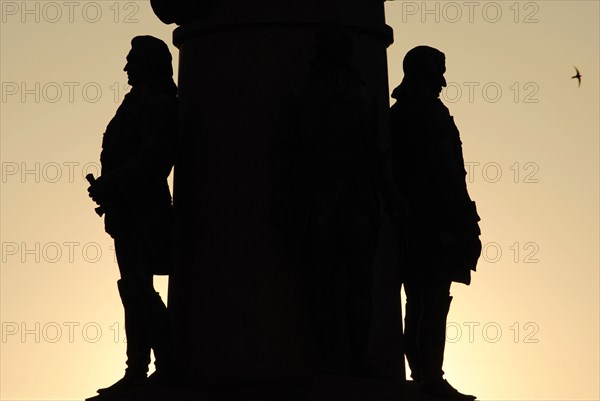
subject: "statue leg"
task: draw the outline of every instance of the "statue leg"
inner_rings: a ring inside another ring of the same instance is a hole
[[[351,374],[355,375],[368,376],[370,373],[368,361],[368,350],[371,326],[372,308],[373,263],[377,234],[375,221],[369,214],[364,212],[359,206],[349,209],[347,215],[342,219],[343,229],[339,231],[343,238],[344,245],[340,246],[343,258],[345,262],[348,282],[348,293],[346,301],[346,315],[351,351]]]
[[[140,294],[139,282],[129,279],[124,278],[117,282],[120,296],[124,307],[125,323],[125,330],[127,341],[127,347],[126,351],[127,359],[127,366],[124,377],[112,385],[98,390],[100,394],[107,392],[119,390],[129,386],[143,384],[147,376],[151,348],[147,333],[144,308],[146,307]]]
[[[421,313],[418,338],[419,359],[420,359],[422,379],[425,382],[434,382],[441,381],[444,373],[442,369],[445,346],[446,334],[446,320],[452,298],[449,294],[450,285],[450,281],[436,280],[431,280],[423,283],[423,290],[421,294],[422,309]]]
[[[139,287],[141,283],[135,281],[130,279],[122,279],[117,282],[125,313],[125,329],[127,340],[127,366],[125,374],[127,376],[146,378],[150,361],[150,344],[147,330],[146,313],[144,309],[148,307],[144,301],[144,289]]]
[[[444,280],[431,280],[425,284],[423,295],[423,307],[421,318],[420,332],[418,339],[423,382],[421,388],[423,393],[432,398],[438,398],[470,401],[475,400],[475,396],[460,393],[443,378],[444,373],[442,369],[443,364],[446,336],[446,326],[447,316],[452,298],[449,294],[451,282]]]
[[[143,271],[143,261],[141,244],[134,233],[124,232],[115,237],[115,250],[121,277],[117,284],[124,311],[125,330],[127,341],[127,366],[124,377],[109,387],[99,389],[97,393],[102,393],[121,389],[128,386],[141,384],[146,380],[150,358],[151,348],[148,335],[146,311],[147,307],[147,300],[145,296],[148,287],[152,288],[152,274]]]
[[[403,338],[404,352],[411,371],[411,377],[413,381],[421,383],[422,376],[418,342],[422,311],[422,294],[423,290],[420,283],[411,281],[405,281],[404,286],[406,297],[404,328]]]
[[[170,319],[167,309],[158,292],[154,291],[154,288],[148,288],[148,294],[147,323],[149,342],[154,354],[156,371],[148,378],[148,384],[153,385],[164,385],[174,380],[173,352]]]

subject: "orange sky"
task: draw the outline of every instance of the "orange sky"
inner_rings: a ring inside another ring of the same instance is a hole
[[[485,252],[471,286],[454,285],[449,324],[445,371],[450,382],[484,400],[600,400],[599,335],[599,70],[599,1],[571,1],[425,2],[395,1],[386,3],[387,23],[395,30],[395,42],[388,51],[391,89],[402,80],[401,58],[411,48],[424,43],[446,52],[448,89],[441,95],[461,131],[466,161],[470,167],[469,190],[479,207]],[[84,175],[97,169],[102,132],[127,90],[123,68],[131,37],[149,33],[170,43],[173,26],[165,26],[154,17],[147,2],[79,2],[71,10],[61,2],[15,2],[2,0],[0,36],[0,132],[2,165],[0,203],[2,259],[0,290],[2,334],[0,361],[0,399],[17,400],[80,399],[121,376],[124,366],[122,311],[115,284],[118,274],[111,242],[87,197]],[[575,64],[584,76],[580,89],[572,79]],[[166,280],[159,278],[157,288],[166,296]]]

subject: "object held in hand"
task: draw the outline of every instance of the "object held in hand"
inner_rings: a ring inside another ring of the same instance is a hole
[[[91,186],[95,184],[96,182],[96,180],[93,174],[89,173],[85,177]],[[104,208],[101,206],[99,206],[95,208],[95,212],[99,215],[98,216],[102,217],[105,212]]]

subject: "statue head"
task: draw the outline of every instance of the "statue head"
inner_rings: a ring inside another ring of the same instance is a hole
[[[418,46],[408,51],[405,56],[403,62],[404,77],[403,82],[424,95],[438,97],[442,88],[446,86],[446,81],[444,77],[446,70],[444,53],[434,48],[427,46]]]
[[[172,78],[173,73],[172,64],[172,57],[167,45],[161,40],[152,36],[137,36],[132,39],[131,43],[132,47],[127,56],[127,62],[124,68],[128,75],[128,83],[133,86],[149,81],[168,78]]]

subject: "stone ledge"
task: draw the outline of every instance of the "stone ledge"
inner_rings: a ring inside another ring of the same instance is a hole
[[[192,387],[150,387],[144,386],[134,387],[122,392],[88,398],[86,401],[160,401],[167,400],[184,401],[335,401],[425,401],[424,397],[420,394],[416,385],[410,381],[403,383],[396,379],[380,378],[369,378],[330,376],[320,376],[311,381],[284,382],[225,383]]]

